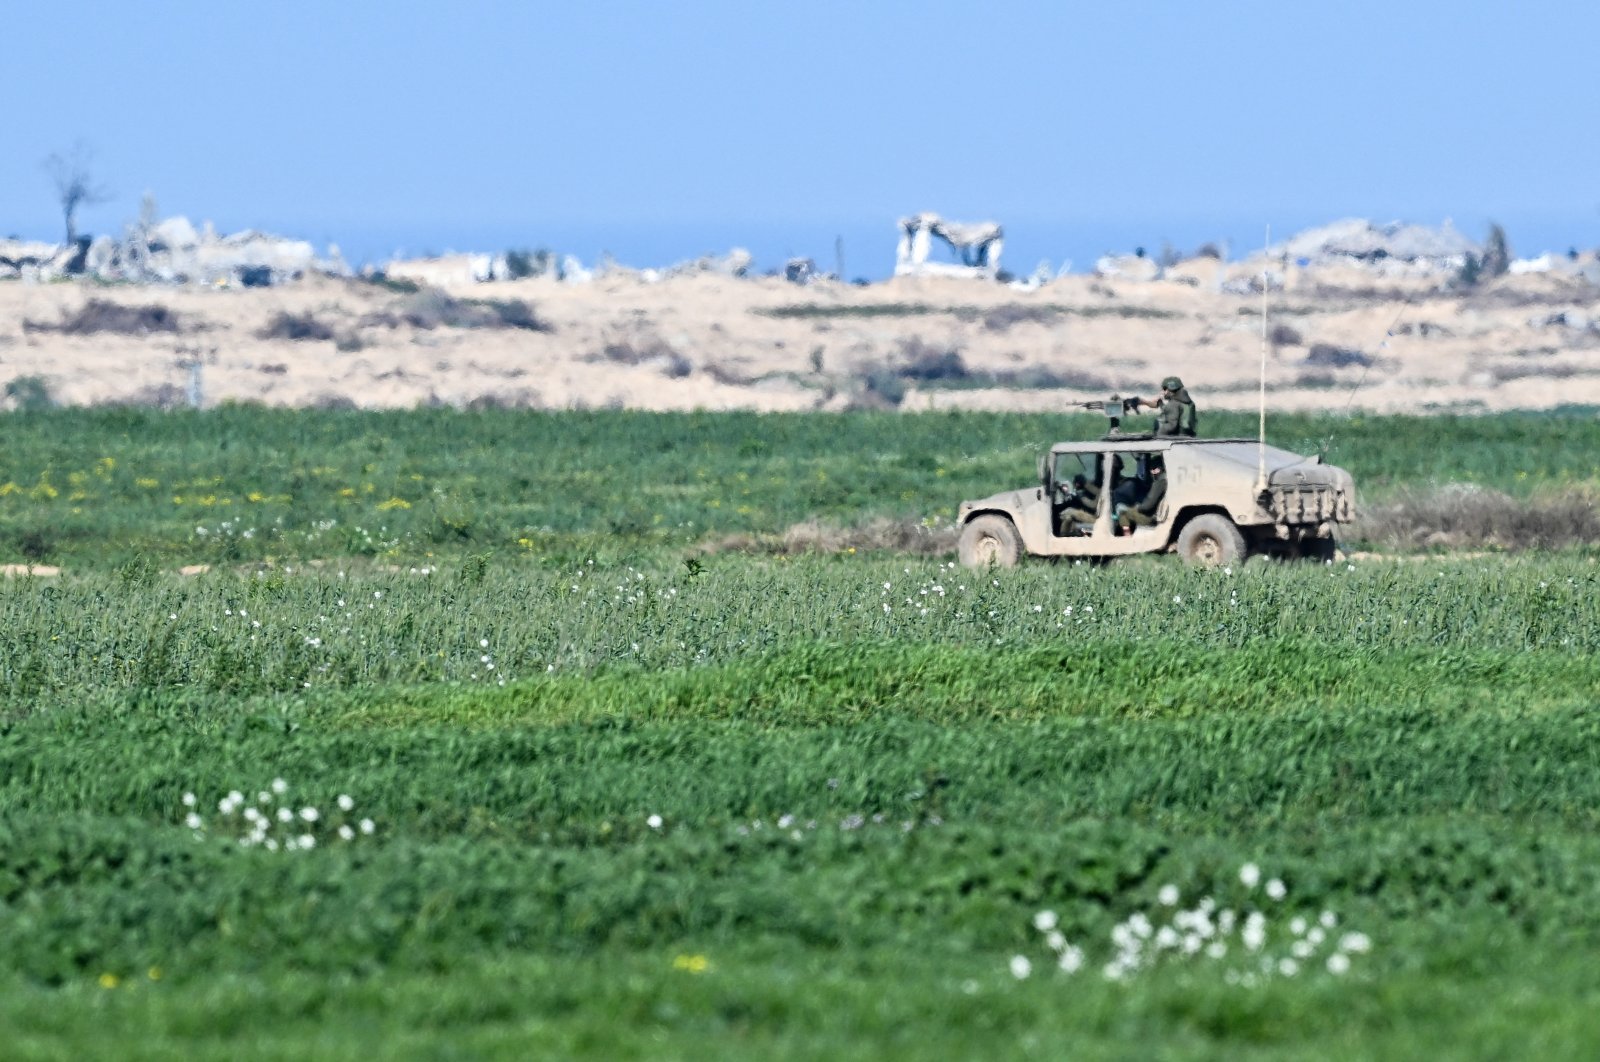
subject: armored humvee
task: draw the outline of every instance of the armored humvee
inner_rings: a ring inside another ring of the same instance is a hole
[[[1204,439],[1113,433],[1098,441],[1057,443],[1040,459],[1038,484],[961,503],[958,514],[960,561],[970,567],[1015,565],[1023,555],[1107,559],[1143,553],[1175,552],[1191,563],[1208,566],[1238,563],[1255,554],[1332,559],[1339,525],[1354,518],[1354,482],[1346,470],[1248,439]],[[1118,535],[1115,506],[1135,503],[1149,487],[1152,459],[1160,460],[1169,483],[1152,524]],[[1099,484],[1098,497],[1086,502],[1085,483]],[[1093,522],[1080,519],[1092,511]]]

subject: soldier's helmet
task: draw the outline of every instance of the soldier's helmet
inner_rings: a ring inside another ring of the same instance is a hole
[[[1161,385],[1164,390],[1176,391],[1182,389],[1183,385],[1181,379],[1175,376],[1169,376],[1164,378]]]

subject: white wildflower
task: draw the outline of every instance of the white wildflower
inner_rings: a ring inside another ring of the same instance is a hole
[[[1168,884],[1161,887],[1158,893],[1158,899],[1161,905],[1170,907],[1174,906],[1178,903],[1180,895],[1178,887],[1172,884]]]
[[[1015,979],[1022,980],[1028,978],[1032,971],[1032,965],[1029,959],[1025,956],[1019,954],[1013,956],[1009,962],[1010,972]]]
[[[1275,901],[1282,900],[1286,895],[1286,887],[1281,879],[1273,878],[1266,883],[1265,890],[1268,897]]]
[[[1364,953],[1370,950],[1371,946],[1370,938],[1366,934],[1358,932],[1352,932],[1343,935],[1340,941],[1340,950],[1352,953]]]
[[[1325,963],[1328,972],[1337,976],[1345,974],[1350,968],[1350,958],[1342,952],[1335,952],[1329,956]]]
[[[1047,932],[1056,928],[1058,924],[1058,918],[1055,912],[1051,910],[1042,910],[1033,917],[1033,925],[1039,932]]]
[[[1241,883],[1252,890],[1260,881],[1260,869],[1255,863],[1246,863],[1240,868],[1239,877]]]

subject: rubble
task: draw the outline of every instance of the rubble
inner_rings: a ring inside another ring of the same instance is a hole
[[[1364,219],[1346,219],[1304,231],[1265,252],[1268,259],[1305,268],[1335,265],[1359,265],[1385,276],[1427,276],[1452,274],[1460,270],[1470,255],[1482,255],[1480,245],[1458,232],[1448,220],[1438,229],[1395,221],[1381,225]]]
[[[1161,278],[1164,271],[1159,263],[1141,253],[1135,254],[1111,255],[1103,256],[1096,261],[1095,270],[1096,275],[1108,279],[1112,278],[1136,281],[1153,281]]]
[[[935,213],[924,212],[899,220],[900,233],[894,275],[933,275],[994,279],[999,272],[1004,230],[995,222],[964,223],[948,221]],[[945,240],[960,260],[960,264],[928,261],[933,236]]]
[[[743,248],[733,248],[725,256],[707,255],[674,264],[661,271],[664,277],[703,275],[714,275],[735,278],[745,277],[753,262],[752,254]]]
[[[310,243],[250,230],[219,236],[209,223],[198,231],[185,217],[175,217],[157,221],[147,213],[118,239],[104,235],[65,246],[0,240],[0,275],[42,282],[72,275],[88,275],[100,280],[142,283],[260,286],[274,285],[313,272],[346,275],[350,272],[334,247],[325,259],[318,257]]]
[[[421,258],[392,260],[384,264],[380,271],[385,277],[410,281],[436,287],[464,286],[469,284],[511,279],[509,267],[505,255],[473,254],[451,254]]]

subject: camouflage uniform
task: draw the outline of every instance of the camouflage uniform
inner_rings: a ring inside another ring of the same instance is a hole
[[[1159,413],[1155,426],[1155,434],[1159,437],[1195,437],[1197,429],[1197,411],[1194,403],[1180,379],[1175,376],[1170,376],[1161,381],[1164,394],[1159,404]]]
[[[1156,515],[1167,490],[1167,480],[1163,469],[1158,466],[1152,470],[1150,487],[1143,499],[1133,506],[1123,509],[1118,519],[1118,528],[1123,531],[1129,531],[1135,526],[1147,526],[1156,522]]]
[[[1076,532],[1076,525],[1081,523],[1093,524],[1097,518],[1096,513],[1100,491],[1098,484],[1090,484],[1079,475],[1074,485],[1075,490],[1068,500],[1068,506],[1061,511],[1058,524],[1058,534],[1069,535]]]

